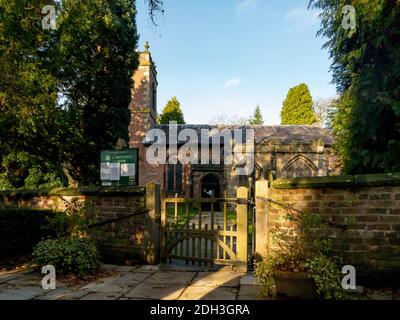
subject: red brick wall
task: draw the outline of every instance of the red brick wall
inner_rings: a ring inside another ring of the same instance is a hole
[[[333,178],[325,184],[323,178],[317,178],[277,180],[269,190],[269,198],[284,204],[288,204],[304,213],[317,213],[338,224],[340,228],[332,227],[330,236],[333,240],[334,247],[339,255],[344,258],[345,262],[353,265],[363,272],[378,273],[383,270],[392,271],[400,271],[400,175],[388,175],[386,180],[384,175],[365,175],[367,176],[344,177]],[[280,205],[270,202],[267,207],[268,215],[268,230],[272,229],[274,225],[286,223],[284,218],[288,211]],[[269,247],[273,247],[272,239],[269,239]],[[333,188],[328,186],[336,184]]]
[[[149,226],[149,216],[147,210],[149,205],[147,190],[143,188],[130,187],[124,188],[106,188],[101,188],[74,190],[67,189],[63,190],[44,192],[31,191],[27,192],[10,192],[4,191],[0,192],[0,208],[13,207],[50,209],[63,212],[66,208],[66,203],[75,200],[86,203],[88,205],[86,213],[97,223],[133,214],[141,213],[140,215],[129,217],[97,227],[90,229],[91,236],[97,243],[104,261],[124,263],[131,262],[142,262],[146,261],[146,240],[150,233]]]

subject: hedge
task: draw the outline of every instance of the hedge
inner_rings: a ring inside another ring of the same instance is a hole
[[[56,211],[15,208],[5,208],[0,210],[0,260],[3,260],[13,256],[31,254],[34,246],[42,239],[54,235],[50,229],[45,227],[48,223],[47,218],[56,214]]]

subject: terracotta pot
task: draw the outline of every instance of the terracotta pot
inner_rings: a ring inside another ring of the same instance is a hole
[[[306,272],[290,272],[275,270],[274,273],[274,278],[276,286],[277,296],[295,299],[316,299],[317,297],[316,285],[310,274]]]

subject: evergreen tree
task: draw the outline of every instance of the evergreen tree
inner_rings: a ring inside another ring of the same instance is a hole
[[[314,124],[317,120],[313,110],[313,101],[307,85],[303,83],[290,89],[284,102],[283,107],[281,113],[281,125],[310,125]]]
[[[42,27],[42,15],[43,1],[35,0],[8,1],[0,0],[0,134],[0,185],[19,187],[42,180],[38,175],[54,178],[53,172],[65,171],[72,181],[87,185],[98,180],[98,156],[100,150],[113,148],[119,139],[128,140],[128,126],[130,122],[129,104],[131,99],[132,76],[138,65],[138,55],[135,51],[138,39],[135,20],[136,13],[134,0],[45,1],[58,9],[57,30],[47,30]]]
[[[44,1],[36,0],[24,0],[14,1],[0,0],[0,135],[0,188],[15,188],[24,186],[26,179],[39,172],[55,172],[59,170],[60,156],[58,139],[62,134],[62,111],[57,105],[57,90],[58,80],[52,73],[53,63],[54,31],[42,29],[41,14]],[[36,177],[38,183],[45,178]],[[51,0],[46,2],[51,5]]]
[[[249,123],[251,125],[263,125],[264,123],[263,117],[261,111],[260,106],[257,105],[256,109],[255,110],[254,114],[252,118],[250,118]]]
[[[177,124],[185,124],[184,116],[181,107],[180,103],[175,96],[171,100],[169,100],[159,117],[159,123],[162,124],[168,124],[171,122],[177,122]]]
[[[58,55],[59,59],[57,65],[61,67],[58,75],[61,85],[61,92],[65,99],[64,109],[68,111],[65,119],[68,124],[64,152],[65,163],[72,178],[82,184],[94,183],[98,178],[99,166],[98,159],[100,150],[114,148],[119,138],[128,141],[128,128],[130,121],[130,113],[128,107],[131,100],[132,76],[138,65],[138,55],[135,51],[138,39],[135,20],[136,12],[134,0],[88,0],[84,1],[64,0],[61,13],[58,19]]]
[[[332,66],[333,80],[341,97],[338,102],[336,115],[332,122],[337,142],[337,148],[344,161],[346,173],[364,173],[394,171],[400,171],[400,16],[400,5],[398,1],[392,0],[347,1],[343,0],[311,0],[310,7],[322,10],[322,26],[319,34],[329,39],[325,46],[330,52],[333,62]],[[344,28],[342,23],[352,15],[348,12],[343,15],[342,9],[349,4],[355,7],[354,28]]]

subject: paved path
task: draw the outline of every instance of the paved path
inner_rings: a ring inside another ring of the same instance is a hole
[[[41,286],[42,274],[35,272],[24,272],[5,274],[0,274],[0,300],[111,300],[138,300],[143,299],[166,300],[256,300],[261,299],[259,292],[261,287],[252,275],[238,273],[226,268],[216,271],[210,272],[195,270],[160,270],[160,267],[145,266],[137,267],[132,267],[109,265],[104,265],[103,269],[112,270],[116,273],[111,277],[99,279],[89,284],[69,287],[58,281],[56,290],[43,290]]]

